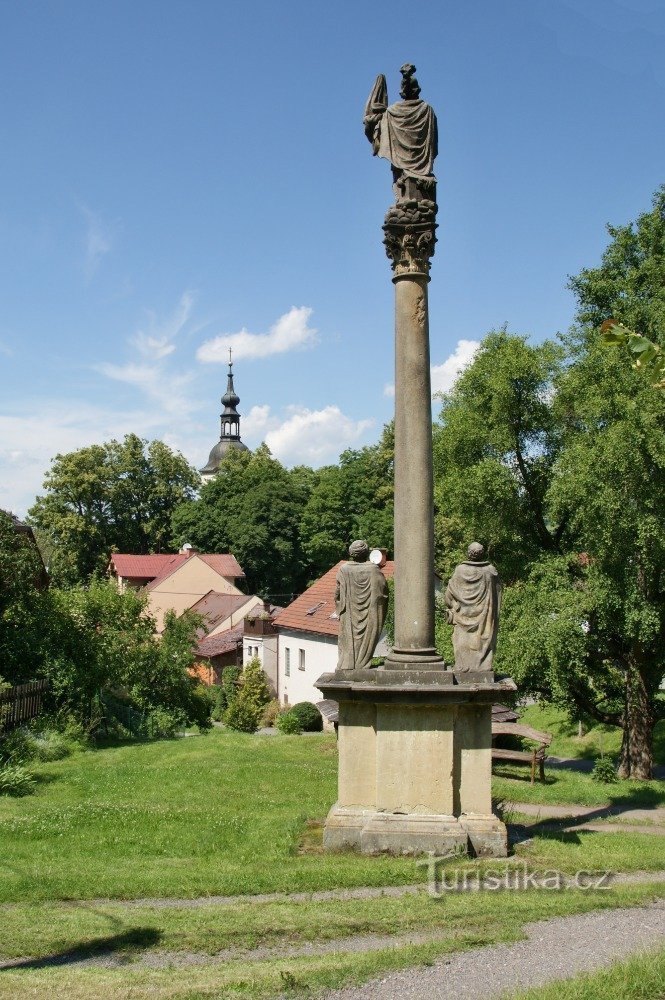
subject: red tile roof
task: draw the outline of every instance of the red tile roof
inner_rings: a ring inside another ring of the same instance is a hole
[[[198,642],[196,648],[196,652],[199,656],[210,658],[230,652],[236,649],[242,644],[243,639],[244,621],[239,624],[223,632],[211,637],[205,637]]]
[[[151,586],[169,576],[189,558],[199,558],[223,577],[234,579],[246,576],[235,558],[231,553],[215,554],[191,553],[137,555],[116,553],[111,556],[110,565],[117,576],[127,578],[150,579]]]
[[[340,561],[279,614],[275,618],[273,623],[276,629],[287,628],[333,636],[338,636],[339,623],[336,613],[334,597],[337,572],[344,561]],[[387,561],[382,570],[385,577],[390,580],[394,573],[394,561]]]
[[[208,633],[220,622],[227,618],[244,605],[253,600],[259,609],[264,606],[259,598],[254,598],[250,595],[240,594],[225,594],[211,590],[188,609],[200,615],[204,618],[203,634]]]

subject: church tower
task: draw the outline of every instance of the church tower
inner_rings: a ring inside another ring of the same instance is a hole
[[[211,451],[206,466],[200,470],[203,481],[207,482],[215,476],[223,459],[228,453],[230,449],[245,451],[249,450],[240,438],[240,415],[237,411],[237,406],[240,400],[234,388],[233,375],[233,364],[230,348],[226,393],[220,398],[224,409],[220,416],[221,424],[220,438]]]

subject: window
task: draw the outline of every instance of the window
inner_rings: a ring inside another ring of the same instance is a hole
[[[290,677],[290,649],[286,647],[285,652],[285,667],[284,671],[285,677]]]
[[[299,670],[304,671],[305,669],[305,650],[301,648],[299,651]]]

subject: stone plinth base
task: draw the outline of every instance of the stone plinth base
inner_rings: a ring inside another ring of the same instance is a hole
[[[329,812],[324,828],[324,848],[332,850],[356,849],[366,854],[389,853],[395,855],[432,854],[443,857],[457,853],[485,857],[505,857],[508,851],[506,825],[493,815],[483,817],[449,816],[414,813],[408,814],[377,812],[340,806],[336,803]]]
[[[326,674],[316,682],[325,697],[339,703],[339,764],[338,801],[328,814],[324,834],[324,847],[331,849],[353,848],[365,853],[422,854],[446,855],[457,851],[484,856],[506,856],[507,850],[506,826],[491,812],[491,705],[516,687],[510,678],[495,679],[493,673],[471,678],[446,670],[377,670]]]

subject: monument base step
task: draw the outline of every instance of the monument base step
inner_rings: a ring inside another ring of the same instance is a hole
[[[329,812],[324,829],[324,848],[331,850],[354,849],[366,854],[420,855],[427,854],[439,856],[472,854],[487,857],[505,857],[507,853],[507,833],[505,825],[495,816],[450,816],[415,813],[392,813],[354,807],[343,807],[336,804]]]

